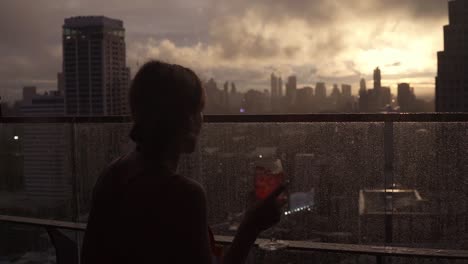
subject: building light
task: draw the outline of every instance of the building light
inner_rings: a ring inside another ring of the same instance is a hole
[[[15,136],[12,138],[16,141],[19,140],[19,136]]]

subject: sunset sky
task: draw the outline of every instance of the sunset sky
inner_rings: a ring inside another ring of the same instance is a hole
[[[411,82],[419,96],[432,96],[434,92],[434,80],[437,68],[436,52],[443,49],[443,25],[447,24],[447,0],[248,0],[173,0],[169,1],[153,0],[111,0],[0,0],[0,58],[0,96],[11,99],[20,97],[21,89],[24,85],[35,85],[43,89],[54,89],[56,85],[56,73],[61,71],[61,28],[65,17],[81,15],[102,15],[123,20],[126,34],[128,64],[134,74],[138,64],[152,58],[185,65],[194,68],[203,79],[214,77],[220,84],[226,80],[235,81],[240,90],[255,89],[268,89],[271,71],[282,75],[297,74],[300,85],[313,85],[318,81],[326,81],[329,87],[334,83],[353,83],[353,92],[357,93],[359,78],[365,77],[370,87],[372,70],[379,65],[382,70],[383,84],[395,88],[398,82]]]

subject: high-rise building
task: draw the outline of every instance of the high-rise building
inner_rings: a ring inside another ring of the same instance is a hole
[[[23,103],[31,103],[32,99],[37,95],[37,87],[33,86],[25,86],[24,88],[23,86],[22,97],[23,95],[22,101],[23,99]]]
[[[391,104],[392,98],[391,90],[390,87],[381,87],[380,94],[380,103],[381,107],[386,107]]]
[[[367,91],[366,81],[363,77],[360,81],[360,91]]]
[[[224,84],[223,96],[222,100],[224,105],[225,105],[225,107],[229,108],[229,102],[230,104],[229,95],[229,83],[227,80]]]
[[[101,16],[79,16],[65,19],[63,27],[63,66],[66,115],[123,115],[129,113],[127,97],[130,79],[130,71],[126,66],[125,30],[122,21]]]
[[[381,90],[379,89],[383,86],[381,86],[381,72],[378,66],[374,71],[374,89],[377,90]]]
[[[313,88],[311,87],[303,87],[305,88],[297,89],[297,93],[296,108],[298,111],[304,113],[311,112],[312,108],[313,96]]]
[[[289,76],[286,85],[286,98],[288,105],[292,105],[295,104],[296,99],[297,85],[297,77],[293,75],[294,76]]]
[[[279,77],[278,80],[277,86],[278,92],[278,96],[281,97],[283,96],[283,82],[281,77]]]
[[[57,89],[59,93],[63,94],[64,92],[64,76],[62,72],[58,72],[57,75]]]
[[[343,97],[348,99],[352,97],[352,86],[347,84],[342,84],[341,88],[342,90],[342,95]]]
[[[0,155],[2,158],[2,163],[0,167],[0,191],[16,192],[23,189],[23,182],[24,178],[23,167],[24,160],[23,159],[23,145],[21,144],[23,133],[23,126],[11,126],[7,128],[0,129]],[[14,203],[11,204],[14,208]]]
[[[251,90],[247,91],[244,96],[244,102],[243,109],[248,113],[256,114],[265,113],[268,111],[269,107],[269,103],[268,90],[263,91],[265,92],[259,92],[261,91],[251,89]]]
[[[407,83],[400,83],[399,85],[398,83],[398,88],[397,101],[400,107],[400,111],[405,112],[411,111],[413,110],[415,106],[416,98],[414,93],[414,89]]]
[[[237,89],[235,84],[233,81],[231,84],[231,94],[236,94],[237,93]]]
[[[272,99],[278,96],[278,79],[273,72],[271,75],[271,84],[270,91]]]
[[[44,94],[37,94],[34,88],[34,94],[30,94],[32,90],[27,90],[32,87],[23,87],[23,100],[21,106],[21,115],[26,116],[63,116],[65,112],[64,109],[64,97],[60,92],[56,91],[45,92]]]
[[[206,95],[206,102],[205,113],[210,114],[218,114],[224,111],[223,95],[223,91],[218,88],[216,81],[212,78],[207,82],[205,83],[204,84]]]
[[[281,112],[282,104],[282,82],[281,77],[277,77],[273,72],[271,75],[270,99],[271,105],[271,110],[274,112]]]
[[[331,98],[333,103],[336,104],[338,104],[342,96],[342,95],[339,89],[337,84],[334,84],[333,87],[332,91],[330,95],[330,99]]]
[[[68,141],[66,135],[68,133],[67,126],[60,124],[32,124],[24,127],[23,132],[23,138],[20,139],[24,147],[24,183],[25,193],[30,197],[36,199],[44,199],[56,201],[66,201],[70,199],[72,191],[71,178],[69,173],[70,169],[66,166],[67,162],[67,157]],[[35,89],[26,86],[23,90],[24,97],[21,107],[21,112],[23,116],[50,116],[52,117],[63,116],[65,112],[64,97],[57,91],[48,92],[43,94],[37,94]]]
[[[321,82],[316,83],[315,96],[318,101],[322,101],[326,99],[326,87],[325,83]]]
[[[242,109],[242,103],[243,97],[242,93],[238,92],[236,86],[234,82],[231,82],[231,88],[229,96],[229,100],[230,104],[229,103],[230,110],[229,108],[230,113],[241,113]]]
[[[368,93],[361,90],[360,92],[359,99],[359,112],[369,112],[369,106]]]
[[[354,97],[352,95],[352,86],[347,84],[342,84],[341,89],[341,94],[342,94],[341,98],[341,102],[339,102],[341,109],[343,112],[347,112],[356,110],[356,106],[354,101]]]
[[[381,82],[382,78],[381,73],[381,71],[378,66],[374,71],[374,88],[372,92],[370,92],[370,99],[369,97],[370,103],[370,110],[377,111],[379,111],[384,108],[391,103],[391,91],[389,87],[382,87],[382,83]]]
[[[468,29],[468,3],[464,0],[448,1],[449,9],[449,25],[444,26],[444,51],[438,52],[438,71],[436,79],[436,111],[441,112],[468,112],[468,59],[468,39],[467,35]]]

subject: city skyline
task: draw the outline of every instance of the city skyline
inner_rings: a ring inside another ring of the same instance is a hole
[[[385,3],[381,1],[356,0],[333,4],[323,1],[299,1],[292,4],[278,2],[268,5],[263,2],[249,3],[245,1],[212,3],[208,0],[167,3],[157,1],[153,3],[143,2],[131,3],[131,9],[125,1],[101,7],[97,6],[89,1],[77,0],[51,4],[46,0],[33,12],[23,3],[9,0],[2,3],[7,11],[3,16],[2,31],[10,37],[4,41],[1,50],[5,62],[0,72],[0,84],[1,96],[6,99],[19,98],[22,86],[35,85],[41,90],[56,87],[56,72],[60,71],[61,52],[60,25],[65,17],[80,15],[99,14],[123,20],[126,25],[128,40],[128,66],[135,69],[150,57],[192,66],[203,79],[234,80],[242,92],[251,89],[267,89],[271,71],[280,72],[284,77],[295,73],[302,82],[298,86],[306,86],[321,81],[328,83],[348,83],[357,88],[361,76],[370,81],[369,71],[379,66],[386,72],[384,86],[390,86],[394,94],[399,82],[408,82],[414,85],[416,96],[434,95],[437,60],[437,51],[442,50],[442,26],[447,24],[447,1],[393,1]],[[295,28],[293,33],[287,28]]]
[[[341,87],[337,84],[329,86],[322,81],[310,86],[298,86],[298,78],[294,74],[284,78],[285,84],[283,78],[273,73],[270,76],[270,88],[262,91],[251,89],[244,93],[237,91],[235,82],[226,81],[222,89],[213,78],[203,84],[206,88],[206,106],[204,110],[204,114],[270,114],[293,113],[365,113],[388,112],[434,112],[434,100],[428,101],[417,97],[411,84],[407,83],[398,83],[397,93],[392,93],[390,87],[383,86],[384,80],[381,69],[377,67],[373,72],[372,85],[368,87],[366,80],[361,79],[358,94],[353,93],[353,86],[342,82]],[[233,87],[229,91],[229,84]]]

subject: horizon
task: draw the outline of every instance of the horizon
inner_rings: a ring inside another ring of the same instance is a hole
[[[105,16],[123,21],[126,29],[127,65],[134,75],[138,65],[150,59],[158,59],[191,67],[204,79],[213,78],[220,84],[227,80],[236,82],[240,91],[251,89],[269,89],[269,77],[272,72],[281,73],[284,79],[289,75],[297,75],[299,86],[315,86],[315,82],[325,82],[329,88],[334,84],[349,84],[353,86],[353,95],[358,93],[360,77],[366,79],[368,87],[372,87],[372,73],[374,68],[380,67],[382,71],[382,86],[390,86],[394,95],[398,83],[409,82],[419,98],[434,97],[437,62],[437,52],[443,50],[443,26],[448,24],[447,0],[426,0],[385,2],[376,0],[358,0],[335,2],[321,0],[286,3],[278,0],[273,2],[260,1],[253,3],[244,0],[235,2],[207,0],[167,2],[139,0],[131,3],[121,0],[112,5],[98,5],[89,0],[73,0],[52,4],[50,0],[40,0],[37,9],[31,10],[26,2],[8,0],[1,3],[4,7],[0,13],[4,20],[0,27],[8,39],[3,39],[0,48],[5,63],[0,66],[0,96],[6,100],[19,99],[23,86],[34,85],[40,91],[56,89],[56,73],[61,71],[62,49],[62,27],[64,19],[73,16],[100,13]]]

